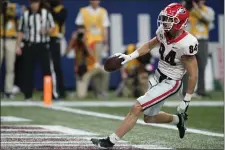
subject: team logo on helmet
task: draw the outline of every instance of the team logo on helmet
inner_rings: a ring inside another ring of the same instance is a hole
[[[179,8],[177,12],[177,14],[185,14],[186,12],[187,11],[183,8]]]

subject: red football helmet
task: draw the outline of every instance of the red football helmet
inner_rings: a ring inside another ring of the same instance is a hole
[[[158,26],[162,26],[165,31],[170,31],[171,29],[176,30],[180,30],[186,27],[189,16],[188,10],[181,4],[177,3],[174,3],[170,4],[160,12],[157,22]]]

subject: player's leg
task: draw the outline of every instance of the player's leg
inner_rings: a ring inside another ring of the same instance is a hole
[[[181,81],[167,80],[165,80],[161,82],[162,83],[152,85],[153,87],[147,92],[144,95],[137,99],[138,102],[134,105],[122,123],[116,130],[117,131],[108,137],[109,138],[103,139],[92,139],[92,142],[96,145],[98,145],[102,147],[111,147],[121,138],[128,132],[132,129],[140,115],[141,115],[143,110],[145,115],[154,116],[158,114],[162,105],[163,105],[165,99],[170,96],[178,92],[181,86]],[[164,115],[163,117],[159,116],[162,121],[166,121],[164,119],[168,119],[167,121],[171,121],[166,117],[164,118]]]
[[[148,91],[146,94],[138,99],[142,106],[144,110],[144,121],[147,123],[170,123],[175,125],[178,127],[180,138],[183,138],[185,134],[185,126],[184,121],[186,116],[185,116],[182,114],[171,114],[164,112],[160,111],[160,110],[164,103],[166,98],[170,97],[171,96],[179,91],[181,86],[181,81],[168,80],[164,80],[156,86]],[[150,92],[154,93],[155,94],[150,94]]]
[[[150,116],[144,115],[144,119],[145,123],[168,123],[176,125],[179,131],[179,134],[180,138],[183,138],[185,134],[186,127],[185,126],[185,121],[187,118],[186,114],[179,114],[179,113],[175,115],[174,114],[170,114],[165,112],[159,112],[158,114],[154,116]]]
[[[120,138],[122,137],[133,128],[137,121],[137,120],[142,113],[142,108],[139,102],[136,102],[133,106],[130,111],[127,115],[124,120],[116,130],[115,134]],[[114,141],[117,142],[112,138],[114,137],[110,137],[113,143]]]
[[[128,132],[133,128],[137,121],[139,117],[142,113],[142,108],[139,102],[136,102],[132,107],[130,111],[118,128],[117,128],[115,133],[114,133],[110,136],[105,139],[91,139],[92,143],[96,145],[107,148],[108,147],[113,147],[114,144]]]
[[[153,116],[150,116],[144,115],[144,122],[147,123],[171,123],[178,124],[179,120],[179,119],[177,115],[173,115],[165,112],[160,111],[157,115]]]

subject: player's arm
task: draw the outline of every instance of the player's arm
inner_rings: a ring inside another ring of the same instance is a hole
[[[189,75],[188,84],[188,86],[185,97],[184,98],[180,103],[177,108],[177,111],[180,113],[186,113],[187,109],[188,109],[189,103],[191,100],[192,95],[194,91],[197,81],[198,73],[198,69],[197,71],[198,67],[197,62],[195,55],[186,55],[182,56],[182,61]]]
[[[196,58],[195,54],[197,53],[198,49],[198,45],[197,41],[191,45],[190,46],[185,48],[185,50],[184,54],[181,59],[182,62],[184,66],[187,71],[189,76],[188,83],[188,87],[184,98],[180,103],[177,108],[177,111],[180,113],[186,113],[186,112],[188,108],[190,100],[191,102],[192,95],[194,92],[195,87],[197,82],[198,72],[198,67]],[[196,46],[193,46],[194,45]]]
[[[159,44],[159,42],[155,36],[154,38],[147,42],[142,46],[136,50],[138,53],[139,54],[138,57],[146,54],[152,50],[153,48]]]
[[[185,56],[186,55],[182,56],[182,61],[189,75],[188,83],[188,87],[186,92],[187,94],[185,95],[192,95],[194,92],[195,87],[197,82],[198,74],[198,68],[197,61],[195,55]],[[187,100],[190,100],[190,98],[186,97]]]
[[[139,48],[129,55],[121,54],[122,53],[114,54],[120,56],[120,58],[122,58],[125,60],[121,63],[123,64],[127,63],[129,61],[138,57],[146,54],[152,50],[153,48],[159,44],[159,42],[155,36],[154,38],[147,42]]]

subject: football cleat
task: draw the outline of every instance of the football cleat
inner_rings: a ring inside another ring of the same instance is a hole
[[[92,138],[91,140],[93,144],[99,147],[106,148],[111,148],[115,145],[110,141],[109,137],[108,137],[104,139],[96,139]]]
[[[185,134],[186,129],[185,124],[186,119],[187,121],[187,114],[185,113],[178,114],[180,113],[176,114],[177,115],[179,119],[179,123],[177,125],[178,131],[179,129],[179,134],[180,138],[183,138]]]

